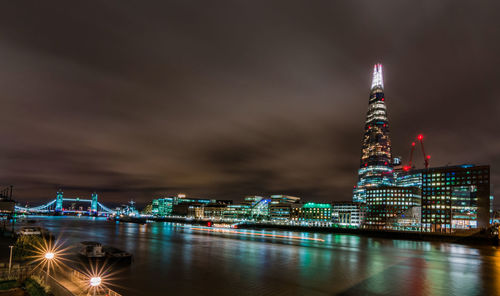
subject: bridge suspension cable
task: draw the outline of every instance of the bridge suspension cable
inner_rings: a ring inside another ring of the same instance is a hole
[[[114,214],[115,212],[115,211],[108,208],[99,202],[97,204],[106,212]]]

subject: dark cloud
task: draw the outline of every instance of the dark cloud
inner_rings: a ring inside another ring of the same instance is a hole
[[[15,185],[17,199],[36,201],[53,197],[58,186],[63,186],[68,194],[83,195],[98,190],[103,201],[121,201],[132,198],[144,202],[161,193],[185,192],[192,195],[220,198],[239,199],[248,194],[285,193],[299,195],[309,200],[348,200],[355,183],[372,66],[376,61],[384,64],[387,102],[395,154],[408,157],[409,144],[417,133],[423,132],[433,165],[464,163],[491,164],[493,184],[500,184],[498,131],[500,106],[496,85],[499,80],[500,24],[498,2],[478,3],[455,1],[357,1],[353,2],[309,1],[163,1],[143,3],[128,1],[24,3],[9,1],[0,4],[0,98],[2,103],[0,161],[2,183]]]

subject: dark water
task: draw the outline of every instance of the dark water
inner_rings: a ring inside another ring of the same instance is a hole
[[[134,254],[135,260],[130,267],[122,268],[112,283],[122,286],[114,289],[126,295],[498,295],[500,286],[500,249],[487,246],[474,247],[445,243],[420,242],[359,237],[352,235],[318,234],[281,231],[264,231],[278,235],[291,235],[325,240],[314,241],[284,238],[272,238],[241,234],[215,234],[185,226],[166,223],[153,223],[145,225],[109,222],[105,220],[86,217],[57,217],[41,218],[37,220],[56,235],[60,235],[69,245],[84,240],[93,240],[124,249]]]

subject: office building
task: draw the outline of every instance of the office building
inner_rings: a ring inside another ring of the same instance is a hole
[[[286,195],[272,195],[269,207],[269,217],[272,222],[279,223],[288,223],[290,219],[291,209],[292,206],[300,201],[299,197],[290,196]]]
[[[451,232],[468,229],[484,228],[489,225],[490,213],[490,170],[489,166],[461,165],[454,166],[430,168],[423,173],[422,200],[422,226],[424,231],[439,232]]]
[[[312,226],[332,226],[332,205],[327,203],[311,203],[313,202],[302,205],[298,205],[296,204],[291,207],[290,221],[294,224]]]
[[[397,228],[398,219],[404,218],[404,215],[413,211],[412,208],[421,206],[421,189],[417,187],[407,187],[387,186],[383,187],[371,188],[366,191],[366,203],[367,209],[364,227],[374,229],[393,229]]]
[[[332,222],[336,225],[343,226],[360,227],[364,218],[366,210],[366,206],[364,204],[355,202],[333,202],[332,205]]]

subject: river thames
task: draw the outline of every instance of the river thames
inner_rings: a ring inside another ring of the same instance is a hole
[[[240,230],[230,233],[214,233],[195,226],[160,222],[143,225],[111,222],[101,218],[79,217],[34,217],[37,223],[48,229],[68,246],[75,246],[79,241],[92,240],[123,249],[135,255],[131,266],[119,268],[119,272],[113,279],[111,288],[125,295],[442,295],[497,295],[500,287],[500,249],[488,246],[468,246],[457,244],[383,239],[341,234],[326,234],[265,230]]]

